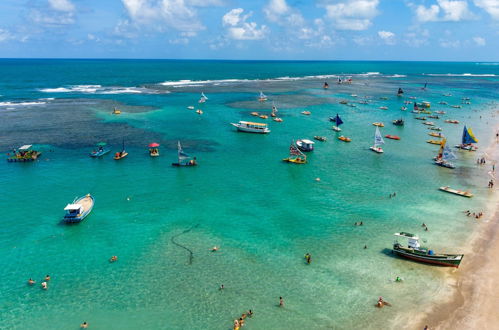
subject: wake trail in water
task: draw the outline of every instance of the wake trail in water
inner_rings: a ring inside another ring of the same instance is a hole
[[[179,247],[180,247],[188,251],[189,253],[189,265],[192,265],[193,257],[193,251],[188,248],[187,247],[176,242],[175,239],[176,238],[187,233],[188,233],[199,226],[199,224],[197,224],[191,227],[192,228],[187,229],[180,233],[171,237],[171,242]]]

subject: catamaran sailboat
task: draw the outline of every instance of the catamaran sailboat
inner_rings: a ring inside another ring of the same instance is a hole
[[[377,125],[376,128],[374,139],[374,145],[370,147],[371,150],[377,153],[382,153],[384,152],[380,145],[384,144],[384,141]]]
[[[434,164],[438,165],[439,166],[448,168],[453,169],[455,168],[455,165],[450,162],[452,160],[458,159],[457,158],[452,151],[446,144],[446,139],[443,139],[441,145],[438,155],[434,158]]]
[[[116,160],[119,160],[127,156],[128,154],[128,152],[126,152],[125,147],[124,141],[123,139],[122,150],[120,152],[116,152],[114,156],[115,161]]]
[[[277,114],[278,110],[274,103],[273,102],[272,108],[271,117],[277,117]]]
[[[283,161],[297,164],[305,164],[306,162],[306,155],[302,152],[299,149],[296,145],[294,141],[292,141],[289,151],[289,157],[284,159],[283,160]]]
[[[475,146],[474,147],[473,143],[477,143],[478,141],[474,135],[471,129],[472,128],[468,129],[464,126],[461,144],[454,146],[457,148],[470,151],[475,151],[479,148]]]
[[[179,140],[178,143],[178,162],[176,163],[172,163],[172,166],[196,166],[197,164],[196,157],[190,159],[191,157],[183,151],[183,150]]]
[[[258,100],[261,102],[267,101],[267,97],[261,90],[260,93]]]
[[[333,129],[333,130],[337,132],[341,131],[341,128],[339,126],[344,123],[341,119],[338,114],[337,114],[334,121],[337,124],[331,128]]]

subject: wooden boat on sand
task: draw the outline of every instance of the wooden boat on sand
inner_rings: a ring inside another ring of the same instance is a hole
[[[420,246],[419,239],[416,235],[404,232],[402,232],[393,234],[396,236],[406,238],[408,239],[408,245],[405,247],[397,241],[394,243],[392,252],[402,257],[425,263],[458,268],[464,256],[463,254],[439,254],[430,249]]]

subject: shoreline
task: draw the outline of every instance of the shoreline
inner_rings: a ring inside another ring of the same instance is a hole
[[[499,292],[495,293],[499,283],[499,264],[494,260],[499,249],[499,198],[496,194],[485,205],[486,214],[484,220],[488,220],[472,234],[465,248],[470,251],[466,260],[472,260],[461,265],[458,272],[449,275],[448,281],[452,281],[453,291],[449,299],[444,302],[434,304],[423,312],[415,323],[417,329],[423,329],[427,325],[432,329],[491,329],[493,324],[499,324],[499,316],[496,312],[496,307],[499,302]],[[499,125],[495,124],[493,130],[494,136],[484,152],[496,163],[498,155],[496,151],[498,143],[495,138],[495,134],[499,129]]]

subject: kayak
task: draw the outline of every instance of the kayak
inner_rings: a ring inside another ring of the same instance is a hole
[[[396,140],[400,140],[400,137],[395,135],[385,135],[386,138]]]

